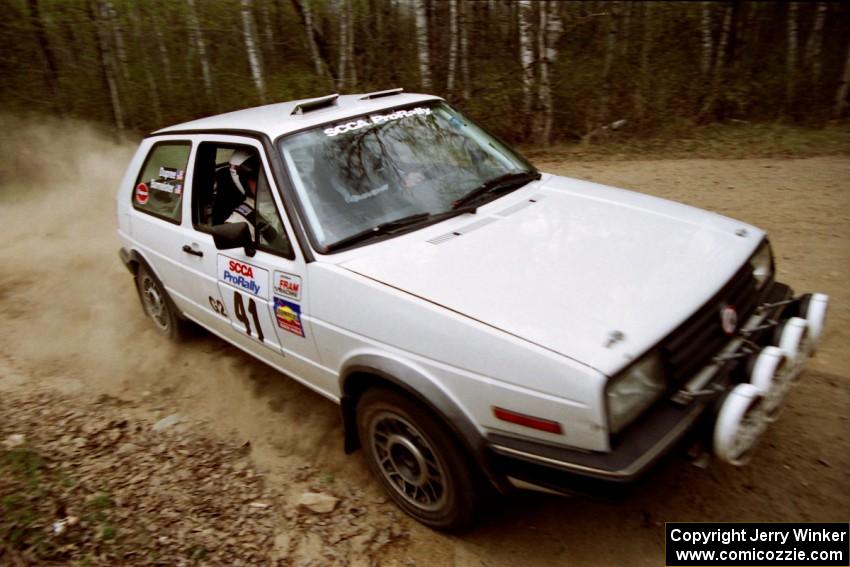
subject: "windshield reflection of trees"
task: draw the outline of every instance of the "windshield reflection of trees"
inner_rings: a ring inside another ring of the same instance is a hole
[[[351,197],[364,196],[384,186],[394,190],[412,188],[404,179],[413,173],[419,173],[429,189],[438,193],[448,202],[469,190],[486,178],[501,173],[502,166],[480,148],[476,142],[455,129],[453,125],[435,112],[430,115],[407,117],[369,126],[337,138],[326,138],[320,157],[333,171]]]

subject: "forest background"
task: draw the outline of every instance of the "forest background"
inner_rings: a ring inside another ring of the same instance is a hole
[[[54,114],[110,124],[122,131],[142,133],[185,120],[252,106],[332,93],[366,92],[396,87],[442,95],[507,141],[541,146],[570,141],[596,142],[612,135],[646,139],[662,132],[715,124],[783,124],[819,128],[845,121],[850,80],[850,2],[566,2],[543,0],[2,0],[0,30],[0,106],[8,113]]]

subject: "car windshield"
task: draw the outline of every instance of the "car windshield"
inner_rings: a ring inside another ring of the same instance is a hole
[[[314,240],[323,252],[355,235],[401,220],[423,220],[451,210],[456,201],[488,182],[511,174],[535,171],[526,161],[447,104],[429,102],[413,107],[386,110],[321,126],[284,138],[279,145],[283,158],[292,179]]]

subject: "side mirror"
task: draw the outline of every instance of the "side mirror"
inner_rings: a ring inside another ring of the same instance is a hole
[[[254,244],[248,224],[244,222],[238,222],[236,223],[226,223],[213,226],[211,230],[215,246],[219,250],[224,250],[238,248],[244,248],[246,255],[251,256],[255,254]]]

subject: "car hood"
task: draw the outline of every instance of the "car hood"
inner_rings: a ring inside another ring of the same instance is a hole
[[[482,207],[475,219],[444,234],[431,230],[408,234],[391,246],[378,245],[362,248],[363,254],[341,264],[346,269],[416,296],[593,367],[609,376],[657,343],[710,298],[745,263],[764,236],[757,228],[719,215],[637,193],[561,177],[547,175],[519,191]],[[464,341],[464,336],[446,339]]]

